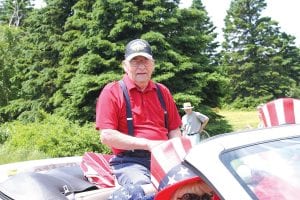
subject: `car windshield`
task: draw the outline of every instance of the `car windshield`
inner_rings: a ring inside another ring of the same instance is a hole
[[[237,149],[225,152],[221,155],[221,159],[225,165],[238,180],[253,199],[273,199],[277,200],[294,199],[299,199],[300,183],[300,137],[292,138],[258,144]]]

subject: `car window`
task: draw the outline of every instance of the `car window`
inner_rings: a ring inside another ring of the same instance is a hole
[[[229,151],[227,151],[221,155],[221,160],[251,196],[255,199],[273,199],[271,200],[299,199],[300,183],[300,140],[299,136],[294,138],[291,138],[268,142],[253,145]]]

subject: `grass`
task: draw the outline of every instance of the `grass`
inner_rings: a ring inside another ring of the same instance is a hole
[[[256,110],[252,111],[239,111],[225,110],[221,110],[217,113],[219,114],[225,117],[225,118],[233,128],[234,131],[238,131],[240,130],[252,128],[256,128],[259,122],[259,119]]]

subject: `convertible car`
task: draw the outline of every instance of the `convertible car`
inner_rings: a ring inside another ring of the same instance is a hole
[[[184,158],[185,165],[189,167],[201,180],[207,184],[219,199],[234,200],[245,200],[256,199],[265,200],[269,199],[276,200],[287,200],[300,199],[300,124],[289,124],[257,129],[248,130],[240,132],[228,133],[208,138],[190,149]],[[37,200],[64,199],[106,199],[108,195],[118,187],[108,188],[98,188],[86,179],[80,169],[79,164],[81,161],[81,157],[74,157],[70,158],[64,158],[35,161],[31,161],[9,164],[0,166],[0,199],[14,199],[19,200],[26,199]]]
[[[221,135],[207,140],[195,147],[191,149],[185,158],[185,160],[195,171],[213,190],[218,195],[220,199],[237,200],[257,199],[264,200],[270,199],[275,200],[295,200],[300,198],[300,124],[294,124],[292,125],[283,125],[275,127],[266,128],[251,130],[244,132],[234,133]]]

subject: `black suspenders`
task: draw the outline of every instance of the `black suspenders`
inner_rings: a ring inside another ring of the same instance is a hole
[[[164,114],[165,128],[169,129],[168,128],[168,114],[166,109],[166,105],[163,97],[162,94],[160,86],[156,83],[155,84],[157,88],[157,94],[161,105],[164,111]]]
[[[119,83],[124,95],[126,104],[126,113],[127,121],[128,131],[129,135],[130,135],[134,136],[133,131],[134,130],[133,125],[133,119],[132,115],[131,108],[130,100],[127,88],[123,80],[120,80]]]
[[[126,104],[126,113],[128,130],[128,134],[134,136],[133,118],[132,115],[130,100],[127,88],[123,80],[120,80],[119,83],[124,95]],[[157,88],[157,94],[161,105],[164,111],[164,116],[165,126],[168,130],[168,114],[166,109],[166,105],[163,97],[162,94],[160,86],[156,83],[155,84]]]

